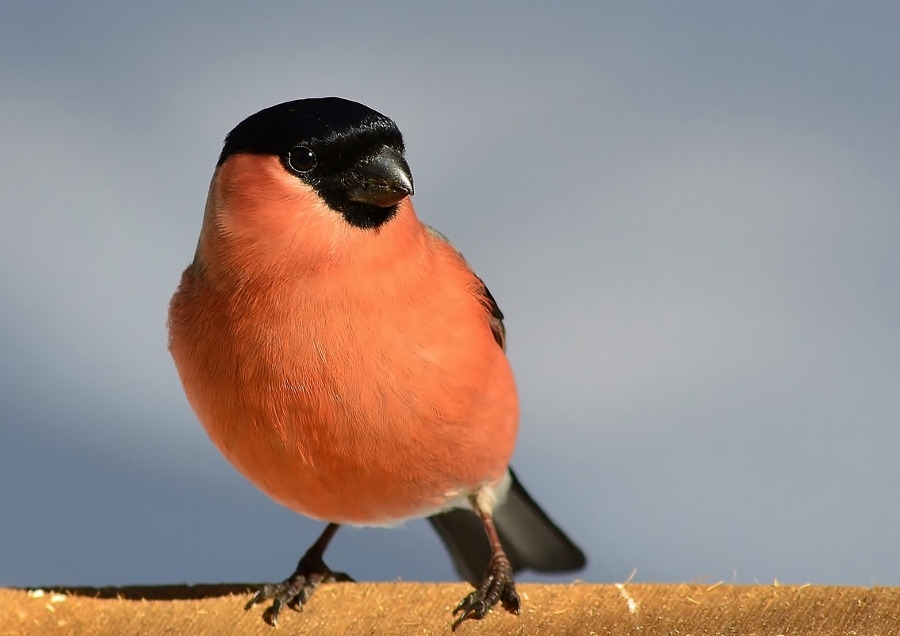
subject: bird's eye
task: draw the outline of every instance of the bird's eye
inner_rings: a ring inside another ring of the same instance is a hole
[[[314,153],[306,146],[299,145],[294,147],[288,152],[287,159],[288,166],[294,171],[298,173],[305,173],[312,169],[316,164],[316,158]]]

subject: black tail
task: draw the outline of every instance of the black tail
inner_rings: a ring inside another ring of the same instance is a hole
[[[541,572],[567,572],[583,568],[586,562],[585,555],[553,522],[523,488],[510,468],[511,484],[506,501],[494,510],[493,518],[500,538],[514,571],[527,568]],[[476,586],[480,583],[491,557],[489,544],[481,521],[473,511],[465,509],[455,509],[428,518],[448,548],[459,573],[464,579]]]

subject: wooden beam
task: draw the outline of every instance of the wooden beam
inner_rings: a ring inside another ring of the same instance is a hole
[[[277,632],[261,620],[262,608],[242,610],[252,585],[221,585],[96,588],[57,588],[35,591],[0,588],[0,636],[60,635],[140,636],[241,636],[289,634],[306,635],[451,634],[451,610],[470,589],[464,584],[396,583],[345,583],[322,586],[302,613],[284,610]],[[687,634],[755,634],[773,636],[780,634],[900,634],[900,588],[870,588],[809,586],[609,584],[576,583],[569,585],[520,584],[523,614],[514,617],[499,609],[480,622],[466,622],[455,632],[459,635],[554,634],[624,634],[641,636]]]

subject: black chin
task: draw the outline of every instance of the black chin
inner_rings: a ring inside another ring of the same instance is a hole
[[[396,215],[398,208],[398,204],[383,207],[367,204],[348,202],[344,202],[336,206],[346,222],[355,227],[362,229],[377,229],[389,221]]]

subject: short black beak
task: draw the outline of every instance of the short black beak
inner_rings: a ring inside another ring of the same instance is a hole
[[[403,198],[413,195],[414,189],[410,168],[401,152],[389,147],[385,147],[378,155],[359,164],[350,171],[347,187],[347,195],[350,200],[382,207],[388,207],[400,202]]]

